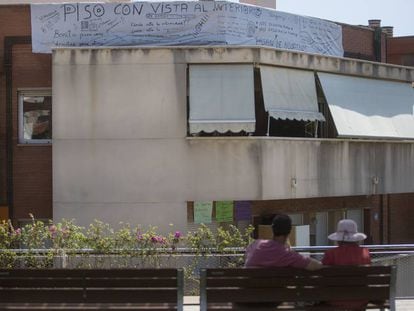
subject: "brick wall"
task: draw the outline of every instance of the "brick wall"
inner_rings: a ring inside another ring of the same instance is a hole
[[[28,19],[29,13],[29,6],[12,6],[4,5],[0,7],[0,205],[6,205],[6,160],[6,113],[5,115],[6,107],[6,86],[4,60],[4,36],[25,36],[30,34],[30,20]]]
[[[38,218],[52,218],[52,154],[51,145],[18,145],[17,103],[18,99],[17,94],[18,89],[37,88],[51,88],[52,83],[51,78],[51,56],[48,54],[33,54],[31,51],[31,45],[16,45],[13,50],[13,101],[17,105],[14,105],[13,118],[14,163],[13,172],[15,198],[14,202],[15,214],[15,218],[26,218],[29,212],[34,214]]]
[[[52,218],[52,157],[50,145],[18,145],[18,100],[17,93],[18,89],[37,88],[51,88],[51,56],[46,54],[32,54],[30,45],[25,45],[14,45],[12,52],[12,79],[13,109],[12,113],[13,127],[13,175],[14,197],[14,219],[28,218],[28,213],[33,213],[36,218]],[[0,126],[0,159],[1,167],[0,184],[2,204],[5,204],[7,182],[6,177],[6,113],[6,80],[3,56],[4,52],[4,36],[30,36],[30,17],[28,6],[0,6],[0,61],[2,65],[0,71],[0,90]]]
[[[387,62],[394,64],[409,66],[414,66],[414,36],[409,36],[407,37],[400,37],[388,38],[387,43]]]
[[[302,199],[280,200],[254,201],[252,203],[252,211],[253,215],[261,216],[278,213],[286,213],[290,214],[316,212],[331,212],[340,210],[344,211],[348,209],[354,209],[359,208],[364,210],[364,216],[365,220],[364,224],[365,230],[369,238],[366,243],[373,244],[381,244],[383,241],[383,231],[381,227],[382,223],[382,212],[381,207],[382,201],[380,195],[375,195],[371,196],[334,197]],[[329,229],[333,231],[336,224],[333,224],[333,227]]]
[[[353,57],[368,60],[375,60],[374,39],[374,30],[369,28],[352,26],[350,25],[342,24],[343,41],[343,45],[346,57]]]
[[[388,196],[388,242],[392,244],[405,243],[414,243],[414,193],[407,194],[394,194]]]
[[[362,26],[356,26],[344,24],[341,24],[343,32],[343,45],[344,49],[345,57],[363,59],[363,60],[376,61],[375,40],[375,30],[368,27]],[[385,33],[381,33],[380,53],[381,53],[379,61],[386,62],[387,58],[387,36]]]
[[[365,232],[369,237],[367,243],[372,244],[387,244],[414,243],[414,203],[414,193],[396,194],[347,197],[336,197],[305,199],[279,200],[257,201],[253,201],[253,215],[262,215],[278,213],[293,213],[318,212],[359,208],[366,209],[364,214],[365,220],[364,226]]]

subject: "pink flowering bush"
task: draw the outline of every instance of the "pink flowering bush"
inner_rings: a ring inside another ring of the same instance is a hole
[[[44,225],[47,227],[48,233],[47,237],[51,242],[53,249],[81,249],[85,247],[87,243],[85,234],[83,232],[84,228],[76,225],[73,219],[69,221],[63,218],[62,222],[55,224],[51,221],[48,226]]]
[[[4,220],[0,222],[0,249],[7,249],[18,248],[21,236],[21,230],[22,229],[18,228],[15,229],[12,225],[10,221],[4,221]]]
[[[21,242],[25,247],[29,249],[38,249],[45,248],[46,244],[45,243],[48,237],[48,232],[47,228],[43,222],[35,219],[33,215],[29,213],[30,219],[31,217],[32,222],[22,227],[21,236]]]
[[[128,224],[121,223],[117,229],[112,228],[109,224],[96,220],[86,228],[77,226],[74,220],[64,220],[55,223],[51,221],[46,223],[36,219],[31,215],[31,222],[24,226],[15,228],[10,221],[0,221],[0,268],[8,268],[20,266],[31,267],[53,267],[55,256],[77,256],[81,255],[85,258],[95,255],[108,255],[115,256],[110,262],[122,266],[130,265],[130,258],[137,258],[141,262],[153,266],[162,267],[161,257],[164,261],[166,256],[177,256],[179,249],[184,248],[189,249],[198,256],[203,256],[212,252],[219,252],[228,253],[230,248],[245,247],[250,241],[252,226],[242,232],[235,226],[229,225],[224,228],[220,227],[214,232],[202,223],[196,231],[185,234],[174,229],[171,223],[171,232],[167,234],[159,234],[156,227],[145,228],[141,226],[132,227]],[[14,249],[25,249],[24,254]]]

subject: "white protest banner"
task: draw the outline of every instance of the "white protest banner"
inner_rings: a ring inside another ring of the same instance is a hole
[[[266,46],[343,57],[342,36],[341,26],[328,21],[286,13],[260,7],[224,1],[177,1],[170,2],[94,3],[31,4],[32,39],[33,52],[50,53],[53,47],[110,46],[132,46],[199,45],[249,45]]]

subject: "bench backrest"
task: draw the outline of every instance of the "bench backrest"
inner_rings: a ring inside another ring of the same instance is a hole
[[[395,284],[395,267],[387,266],[334,266],[315,271],[307,271],[302,269],[286,268],[238,268],[216,269],[203,269],[201,273],[200,296],[201,311],[205,311],[210,303],[218,304],[239,303],[270,302],[299,302],[358,300],[365,300],[386,301],[386,307],[394,308]]]
[[[179,269],[20,269],[12,270],[2,269],[0,273],[0,303],[4,304],[11,303],[48,303],[52,304],[67,303],[112,304],[165,304],[173,309],[183,310],[183,271]]]

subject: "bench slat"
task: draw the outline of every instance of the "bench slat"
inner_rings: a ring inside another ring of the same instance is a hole
[[[21,304],[0,304],[0,310],[4,310],[25,311],[29,310],[33,311],[50,310],[109,310],[137,310],[160,311],[174,311],[178,309],[175,305],[167,304],[154,305],[142,304],[131,304],[127,305],[121,304],[45,304],[33,304]]]
[[[0,278],[5,277],[44,277],[46,276],[51,277],[102,277],[139,277],[137,278],[146,277],[177,277],[177,269],[0,269]]]
[[[342,287],[338,288],[324,288],[320,291],[313,289],[306,288],[296,289],[297,288],[289,289],[280,289],[276,290],[267,288],[255,289],[232,289],[220,288],[209,290],[207,290],[207,299],[209,303],[226,302],[263,302],[286,301],[294,302],[301,301],[308,301],[357,300],[361,300],[387,299],[389,295],[389,287],[380,287],[376,288],[366,287],[351,288],[347,287]]]
[[[41,289],[37,290],[6,289],[5,289],[1,289],[0,303],[22,303],[39,302],[37,303],[46,302],[55,303],[66,302],[70,302],[83,303],[83,289],[59,290],[45,290]]]
[[[113,287],[111,288],[122,287],[124,288],[129,287],[175,287],[177,284],[177,278],[159,278],[155,279],[151,278],[102,278],[73,278],[69,277],[65,278],[61,277],[57,278],[41,277],[34,278],[12,277],[8,279],[0,278],[0,287],[22,287],[27,288],[34,287],[38,288],[39,287],[91,287],[98,288]]]
[[[336,306],[323,305],[313,306],[309,306],[299,307],[292,304],[284,304],[279,306],[276,310],[296,310],[319,311],[350,311],[348,310],[340,309]],[[240,310],[238,307],[231,304],[208,304],[207,311],[230,310]],[[389,305],[387,304],[380,305],[368,304],[365,309],[374,309],[378,310],[380,308],[385,308],[389,309]],[[270,308],[266,310],[274,311],[276,308]],[[255,311],[251,307],[250,310]]]
[[[88,289],[86,290],[69,288],[67,289],[34,289],[30,290],[24,289],[6,289],[2,290],[0,298],[0,303],[66,303],[103,303],[157,303],[162,302],[169,303],[173,303],[177,301],[177,294],[176,289],[151,289],[147,290],[139,289],[125,289],[121,290],[111,289],[96,289],[98,290]]]
[[[244,276],[249,277],[251,276],[267,278],[282,277],[293,277],[299,275],[304,276],[308,275],[319,276],[359,276],[384,274],[389,275],[391,272],[391,267],[387,266],[335,266],[334,269],[324,268],[317,271],[307,271],[302,269],[288,268],[252,268],[230,269],[206,269],[207,277],[230,276]]]
[[[276,278],[263,278],[253,277],[249,278],[245,277],[232,277],[234,276],[227,277],[207,278],[206,283],[206,287],[220,287],[231,286],[237,283],[239,287],[259,288],[266,287],[283,287],[296,285],[299,286],[309,285],[310,286],[314,285],[321,286],[340,286],[344,285],[351,286],[356,286],[374,284],[382,285],[389,284],[390,280],[390,275],[385,275],[383,276],[371,276],[365,277],[361,276],[355,277],[328,277],[324,278],[320,277],[306,277],[290,278],[284,277]]]
[[[172,303],[177,301],[177,293],[175,289],[167,289],[131,290],[118,290],[106,289],[104,290],[87,290],[85,302],[94,303],[111,303],[138,303],[142,302],[155,303],[163,302],[168,303]]]

